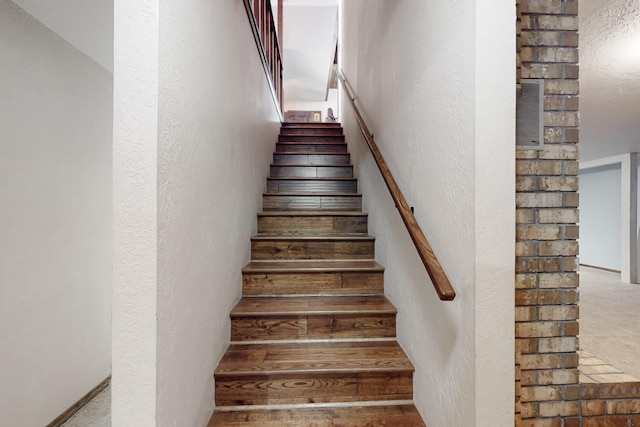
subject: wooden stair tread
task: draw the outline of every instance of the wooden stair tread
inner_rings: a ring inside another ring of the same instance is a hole
[[[296,273],[319,272],[367,272],[371,271],[376,272],[380,272],[384,271],[384,267],[375,261],[364,260],[362,261],[289,261],[266,261],[268,262],[253,261],[247,264],[242,271],[245,274],[270,273]]]
[[[309,128],[318,127],[342,127],[341,123],[337,122],[301,122],[282,122],[281,127],[305,127]]]
[[[231,317],[242,316],[261,316],[279,314],[295,315],[318,314],[396,314],[398,310],[383,296],[322,296],[277,298],[273,297],[243,297],[231,312]]]
[[[368,213],[360,211],[340,211],[320,210],[316,210],[294,211],[286,210],[284,211],[265,211],[258,213],[259,217],[297,216],[343,216],[347,217],[352,216],[368,216]]]
[[[340,197],[342,196],[347,197],[362,197],[361,193],[356,193],[334,192],[319,192],[314,194],[314,196]],[[275,193],[265,192],[262,196],[281,196],[285,197],[298,196],[302,194],[295,192],[281,192]],[[301,195],[304,197],[305,195]]]
[[[353,166],[348,153],[320,154],[298,153],[278,153],[273,155],[273,160],[270,166],[314,166],[318,167],[327,166]]]
[[[348,153],[348,146],[344,143],[325,143],[320,144],[298,143],[276,143],[276,152],[286,154],[302,153],[315,154],[321,154],[327,152],[337,152]]]
[[[278,211],[289,210],[293,211],[308,210],[343,210],[347,211],[362,210],[362,195],[354,191],[350,192],[334,191],[320,191],[314,192],[296,191],[292,192],[286,190],[282,192],[268,188],[266,193],[263,194],[263,211],[269,211],[273,210]]]
[[[308,153],[294,152],[286,153],[274,151],[273,154],[276,155],[280,155],[297,156],[295,155],[304,156],[312,155],[315,156],[322,156],[326,155],[333,156],[342,156],[350,154],[343,151],[324,151],[316,153]],[[290,144],[290,142],[282,142],[278,144]],[[303,144],[296,144],[299,145],[305,145]]]
[[[343,241],[345,240],[372,241],[376,239],[372,236],[360,233],[347,233],[323,234],[319,233],[309,234],[289,235],[262,233],[263,234],[258,234],[251,237],[251,241],[332,241]]]
[[[265,344],[231,345],[222,358],[215,372],[215,377],[249,375],[276,375],[337,373],[413,372],[414,368],[406,355],[397,342],[392,341],[382,342],[341,342]]]
[[[209,422],[208,427],[216,427],[220,426],[237,427],[328,427],[427,427],[414,405],[379,405],[374,406],[330,407],[283,409],[266,409],[247,411],[215,411]]]
[[[311,138],[320,137],[325,138],[323,137],[332,138],[336,138],[340,139],[344,142],[345,135],[343,133],[337,134],[331,134],[327,135],[323,134],[316,134],[312,132],[308,132],[310,133],[296,134],[280,133],[278,136],[279,138],[284,137],[294,137]]]
[[[341,135],[343,134],[343,127],[330,127],[308,126],[297,126],[291,125],[293,126],[282,126],[280,132],[301,131],[309,132],[320,131],[331,131],[336,132]]]
[[[353,165],[325,165],[285,164],[283,165],[275,164],[270,165],[270,178],[285,177],[308,178],[353,178]]]
[[[325,140],[319,141],[300,139],[301,140],[289,141],[278,141],[278,144],[285,145],[347,145],[347,143],[343,141],[337,141]],[[302,135],[287,135],[290,136],[304,136]]]
[[[352,164],[322,164],[318,165],[314,164],[296,163],[289,163],[285,164],[271,163],[271,167],[294,167],[317,168],[341,168],[352,167]]]
[[[271,176],[266,179],[271,180],[294,180],[317,181],[354,181],[358,178],[350,177],[308,177],[286,176]],[[268,193],[271,194],[284,194],[282,193]],[[352,195],[355,193],[343,193]],[[296,193],[286,193],[289,194],[298,194]],[[329,194],[335,194],[334,192]]]
[[[307,129],[312,128],[310,129],[317,128],[342,128],[342,125],[339,123],[314,122],[283,122],[281,127],[290,128],[298,128]]]

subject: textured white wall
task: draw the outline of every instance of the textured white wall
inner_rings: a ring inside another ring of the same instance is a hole
[[[476,427],[512,426],[515,376],[514,374],[515,273],[515,119],[515,50],[515,30],[513,25],[516,8],[514,3],[500,0],[476,0],[476,53],[475,98],[476,118],[475,153],[475,237],[476,241],[475,302],[475,383]]]
[[[399,310],[398,323],[399,340],[415,364],[415,400],[428,425],[455,427],[508,425],[513,422],[513,381],[514,145],[513,139],[515,50],[514,5],[463,2],[344,1],[342,65],[355,90],[375,138],[410,205],[415,206],[417,218],[459,294],[454,302],[440,302],[396,210],[364,144],[346,105],[342,114],[370,222],[370,231],[376,238],[377,257],[385,266],[385,292]],[[502,378],[486,385],[488,375]],[[486,76],[492,76],[492,83],[485,89]],[[489,10],[501,19],[493,20]],[[505,124],[497,130],[495,123]]]
[[[40,427],[50,422],[110,374],[111,241],[111,152],[112,82],[110,74],[11,2],[0,0],[0,168],[0,343],[0,424],[9,426]]]
[[[620,164],[580,171],[580,263],[617,270],[621,270],[621,171]]]
[[[113,205],[113,249],[112,398],[112,426],[117,427],[156,427],[157,346],[157,281],[158,267],[157,218],[158,96],[158,35],[159,21],[158,0],[142,0],[138,1],[116,0],[114,6],[115,25],[114,36]]]
[[[213,408],[213,371],[228,343],[230,332],[229,312],[241,295],[241,269],[250,259],[250,236],[256,232],[256,213],[261,210],[262,197],[280,123],[242,2],[200,0],[192,2],[162,2],[160,9],[160,105],[158,169],[158,232],[159,236],[158,281],[158,426],[201,426],[206,424]]]
[[[116,1],[114,165],[116,275],[114,286],[113,426],[204,426],[213,409],[213,370],[230,340],[229,312],[241,294],[241,268],[249,259],[250,237],[256,230],[256,219],[280,122],[242,2],[130,2]]]
[[[52,1],[34,0],[11,0],[30,14],[110,72],[113,73],[113,30],[114,26],[113,13],[113,0],[56,0]]]

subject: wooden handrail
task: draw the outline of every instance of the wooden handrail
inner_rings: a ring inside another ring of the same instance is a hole
[[[348,98],[354,110],[355,116],[365,139],[405,225],[440,299],[448,301],[453,300],[456,294],[447,276],[415,218],[411,209],[407,203],[390,170],[378,148],[355,102],[355,95],[342,70],[338,70],[338,76],[344,88]]]

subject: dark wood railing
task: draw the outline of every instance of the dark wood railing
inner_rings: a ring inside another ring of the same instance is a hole
[[[362,133],[379,169],[413,242],[433,284],[441,300],[453,300],[456,294],[446,274],[417,222],[413,213],[396,182],[390,170],[378,148],[355,102],[355,95],[342,70],[338,70],[338,75],[354,111],[355,116]]]
[[[278,38],[277,24],[275,22],[270,0],[244,0],[245,7],[247,12],[258,50],[274,96],[280,109],[280,115],[283,108],[283,90],[282,79],[283,75],[282,56],[280,45]]]

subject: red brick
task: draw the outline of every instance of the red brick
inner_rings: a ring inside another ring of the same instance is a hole
[[[590,399],[599,399],[599,384],[593,383],[581,383],[580,386],[581,389],[580,392],[581,399],[585,400]]]
[[[520,306],[523,305],[551,305],[562,304],[564,295],[562,291],[556,290],[516,290],[515,295],[516,305]]]
[[[601,396],[610,396],[616,398],[640,398],[640,382],[626,382],[624,383],[605,383],[600,385]]]
[[[552,370],[542,370],[538,372],[538,384],[542,385],[553,384],[577,384],[579,379],[578,369],[554,369]]]
[[[540,416],[544,417],[565,416],[574,416],[579,415],[580,408],[579,406],[579,402],[572,401],[570,402],[543,402],[539,403],[539,412]]]
[[[546,354],[542,355],[538,354],[534,354],[530,355],[522,355],[522,359],[521,366],[523,370],[542,369],[558,369],[562,367],[562,359],[561,355],[557,354]]]
[[[640,399],[630,399],[628,400],[609,400],[606,402],[607,412],[609,414],[640,414]]]
[[[629,427],[629,417],[625,416],[600,416],[596,417],[591,417],[583,418],[582,423],[582,427]]]
[[[605,412],[605,402],[601,400],[591,400],[589,401],[585,401],[581,402],[581,415],[586,416],[603,415]]]
[[[536,1],[526,1],[521,4],[520,8],[520,12],[524,14],[562,14],[564,9],[563,6],[563,2],[560,0],[538,0]]]
[[[532,387],[522,387],[521,402],[542,401],[548,401],[559,400],[561,396],[561,388],[557,386],[534,386]]]

